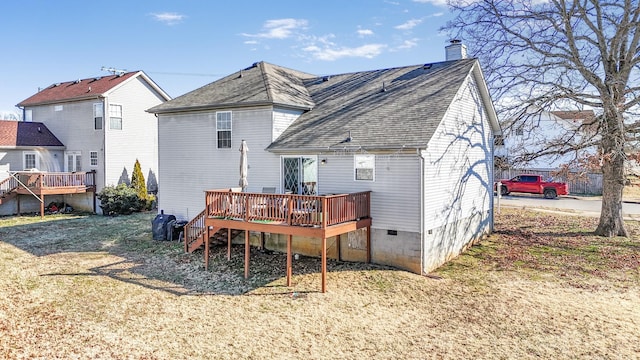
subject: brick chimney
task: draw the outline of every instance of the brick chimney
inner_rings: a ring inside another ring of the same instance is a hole
[[[451,40],[449,45],[445,47],[446,55],[446,61],[465,59],[467,58],[467,50],[466,46],[461,42],[463,41],[456,39]]]

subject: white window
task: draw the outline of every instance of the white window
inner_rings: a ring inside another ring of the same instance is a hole
[[[25,110],[24,111],[24,121],[28,122],[32,122],[32,111],[31,109],[27,109]]]
[[[93,105],[94,127],[95,130],[100,130],[104,127],[103,126],[104,108],[102,103],[94,103]]]
[[[57,111],[62,111],[63,109],[63,105],[55,105],[54,107],[54,111],[59,112]]]
[[[374,181],[375,167],[375,155],[354,155],[354,177],[356,181]]]
[[[38,162],[38,154],[35,152],[23,152],[23,169],[26,170],[33,169],[37,169],[39,165]]]
[[[75,172],[82,171],[81,160],[81,151],[66,151],[65,154],[65,171],[68,172]]]
[[[122,106],[120,105],[113,104],[109,104],[110,127],[110,129],[117,130],[122,130]]]
[[[98,152],[96,151],[91,151],[90,154],[90,166],[95,167],[99,166],[98,165]]]
[[[231,148],[231,141],[232,119],[232,112],[228,111],[229,112],[217,112],[216,115],[217,144],[217,148]]]

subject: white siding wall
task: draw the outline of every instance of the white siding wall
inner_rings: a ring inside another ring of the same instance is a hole
[[[262,192],[262,187],[271,186],[279,187],[279,157],[264,150],[271,142],[272,126],[272,111],[270,107],[232,110],[232,145],[230,149],[216,149],[216,111],[199,112],[201,113],[160,115],[159,122],[159,200],[158,208],[181,219],[189,220],[205,208],[204,190],[237,187],[239,179],[239,149],[242,139],[246,140],[249,149],[248,158],[249,171],[247,192]]]
[[[493,135],[475,83],[470,75],[466,85],[461,88],[428,146],[425,168],[425,210],[424,217],[426,235],[423,264],[424,271],[428,272],[463,250],[468,243],[490,230],[490,212],[493,194],[492,187],[492,143]]]
[[[318,160],[327,159],[326,165],[318,165],[319,178],[318,183],[318,193],[347,193],[371,190],[371,203],[372,227],[378,229],[393,230],[411,232],[420,232],[420,161],[418,155],[376,155],[375,164],[375,181],[354,181],[354,155],[320,155]]]
[[[273,120],[272,141],[275,141],[303,112],[299,110],[283,109],[275,108],[273,114]]]
[[[23,160],[22,156],[23,150],[0,150],[0,168],[1,173],[0,174],[0,179],[4,179],[9,175],[4,171],[19,171],[23,170]],[[6,165],[6,170],[4,169]]]
[[[102,168],[94,168],[90,167],[89,151],[99,151],[100,156],[104,148],[103,138],[103,134],[102,130],[94,130],[93,104],[102,101],[98,99],[79,102],[38,106],[27,108],[33,110],[33,121],[44,123],[55,136],[64,144],[67,151],[80,151],[82,156],[82,171],[89,171],[93,169],[97,170],[96,180],[99,191],[103,185],[103,180],[104,173]],[[55,107],[61,105],[62,111],[55,111]],[[64,158],[61,163],[64,164]]]
[[[164,101],[142,78],[138,77],[127,82],[122,86],[116,89],[111,93],[105,106],[104,117],[104,127],[106,134],[105,171],[105,181],[107,185],[116,185],[125,168],[130,181],[136,159],[139,160],[145,179],[148,183],[150,177],[158,178],[158,161],[157,120],[154,114],[144,111]],[[109,125],[109,104],[115,104],[122,105],[122,130],[110,130]],[[89,152],[85,155],[83,151],[83,158],[89,159]],[[99,164],[103,161],[99,153]],[[90,150],[102,150],[94,148]]]

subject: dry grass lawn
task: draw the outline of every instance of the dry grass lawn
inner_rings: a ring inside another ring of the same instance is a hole
[[[150,226],[153,213],[119,217],[52,215],[42,221],[37,217],[0,218],[0,358],[15,359],[374,359],[452,359],[471,358],[494,359],[630,359],[640,357],[640,225],[629,222],[632,238],[603,239],[591,235],[598,219],[504,209],[497,219],[497,233],[427,277],[383,267],[361,264],[329,262],[328,293],[320,294],[319,259],[303,258],[294,262],[294,287],[286,288],[284,276],[285,255],[252,251],[251,279],[243,279],[242,247],[234,248],[233,260],[227,263],[224,249],[214,249],[211,271],[203,271],[202,251],[184,255],[180,244],[151,241]]]

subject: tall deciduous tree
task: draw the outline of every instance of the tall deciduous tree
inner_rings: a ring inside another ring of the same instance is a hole
[[[445,28],[452,36],[463,39],[470,43],[473,55],[479,58],[487,75],[489,85],[502,113],[523,113],[532,108],[542,109],[559,106],[594,109],[598,115],[590,128],[596,130],[597,137],[590,137],[583,145],[597,144],[603,176],[603,198],[599,224],[595,233],[604,236],[628,236],[622,214],[622,194],[625,183],[625,163],[632,140],[628,135],[637,130],[639,121],[629,114],[638,108],[640,85],[640,9],[637,0],[450,0],[449,4],[456,16]]]

